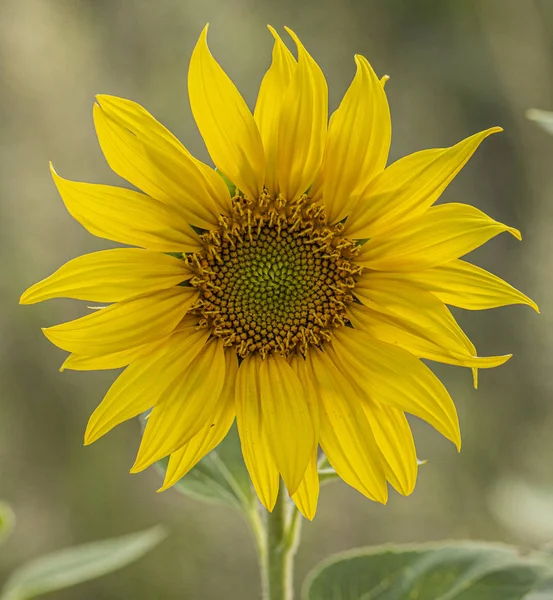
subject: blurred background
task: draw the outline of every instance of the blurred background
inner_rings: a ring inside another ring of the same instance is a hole
[[[161,480],[153,469],[139,475],[128,475],[139,441],[139,423],[127,423],[87,449],[81,444],[87,418],[117,374],[110,372],[57,372],[65,355],[46,341],[39,328],[83,315],[81,302],[60,300],[28,307],[18,307],[19,293],[75,256],[110,246],[86,233],[66,212],[47,171],[51,159],[61,175],[76,180],[121,184],[102,158],[93,130],[92,107],[96,92],[134,98],[174,132],[196,156],[209,160],[188,108],[186,78],[189,56],[203,26],[209,20],[211,49],[253,107],[261,78],[270,62],[272,39],[265,25],[292,27],[322,67],[329,81],[331,110],[335,109],[354,74],[353,53],[366,55],[378,73],[392,76],[387,86],[394,127],[391,160],[422,148],[448,146],[487,126],[502,125],[506,131],[487,140],[445,194],[445,200],[471,203],[523,232],[522,244],[504,234],[473,254],[470,259],[500,275],[538,301],[543,315],[519,306],[478,313],[455,312],[482,354],[514,353],[513,359],[502,368],[481,372],[479,391],[472,390],[470,372],[452,367],[436,368],[457,401],[464,438],[462,454],[427,426],[414,422],[419,456],[429,460],[410,499],[392,493],[388,506],[375,505],[339,482],[324,488],[316,521],[305,525],[298,560],[298,582],[321,557],[352,546],[459,538],[501,540],[532,548],[553,541],[553,408],[552,329],[553,138],[524,117],[528,107],[553,109],[553,2],[546,0],[279,0],[0,0],[0,497],[13,505],[18,521],[16,531],[0,552],[0,578],[26,559],[60,547],[123,534],[163,522],[171,532],[169,539],[138,563],[105,578],[54,595],[60,599],[258,599],[259,587],[254,547],[241,517],[228,508],[204,505],[172,491],[154,494]]]

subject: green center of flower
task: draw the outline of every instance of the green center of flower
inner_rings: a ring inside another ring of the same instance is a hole
[[[355,251],[354,245],[340,235],[340,226],[327,227],[323,208],[312,203],[305,197],[292,204],[264,197],[254,204],[236,196],[233,200],[234,208],[230,219],[224,219],[220,229],[204,235],[206,249],[202,255],[195,255],[191,263],[197,274],[190,282],[201,290],[199,308],[200,324],[211,328],[213,335],[223,338],[226,346],[234,346],[239,356],[244,357],[253,352],[259,352],[263,357],[274,351],[286,356],[298,350],[305,354],[310,344],[319,345],[330,338],[331,329],[347,323],[346,304],[352,301],[351,290],[354,285],[354,276],[360,271],[350,261]]]

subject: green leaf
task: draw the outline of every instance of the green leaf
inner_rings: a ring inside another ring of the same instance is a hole
[[[15,523],[15,517],[13,511],[10,506],[6,503],[0,501],[0,545],[10,535],[14,527]]]
[[[318,462],[318,466],[319,482],[321,486],[331,482],[339,480],[340,478],[333,467],[330,464],[326,456],[322,455]]]
[[[529,109],[526,113],[527,119],[534,121],[548,133],[553,134],[553,112],[536,109]]]
[[[553,562],[546,554],[535,554],[524,557],[513,547],[475,542],[457,542],[451,544],[396,547],[367,548],[339,554],[325,561],[310,573],[305,583],[302,596],[303,600],[521,600],[545,600],[545,597],[528,598],[527,594],[538,587],[552,572]]]
[[[95,542],[55,552],[33,560],[16,570],[7,581],[0,600],[25,600],[96,578],[126,566],[141,557],[155,546],[166,536],[161,527],[155,527],[148,530],[117,538]]]
[[[233,197],[235,196],[237,192],[236,185],[232,183],[230,179],[218,169],[216,168],[215,170],[222,178],[227,186],[229,190],[230,196]]]
[[[327,458],[323,455],[319,460],[318,464],[318,468],[319,480],[321,486],[331,482],[340,480],[340,476],[336,473],[335,469],[331,466]],[[421,466],[425,465],[428,462],[425,460],[418,460],[418,465]]]
[[[546,580],[541,582],[538,587],[534,590],[527,596],[524,597],[524,600],[551,600],[553,597],[553,575]]]
[[[226,504],[243,511],[248,512],[256,505],[256,498],[242,457],[238,435],[234,425],[221,444],[204,458],[175,485],[176,489],[189,496],[205,501]],[[157,464],[165,473],[167,459]]]

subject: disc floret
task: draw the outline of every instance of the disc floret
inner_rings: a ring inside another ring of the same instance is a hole
[[[223,339],[225,345],[235,347],[240,358],[256,351],[263,357],[275,352],[287,356],[297,351],[306,354],[310,345],[319,345],[330,338],[333,329],[347,324],[346,305],[353,300],[351,292],[361,268],[351,263],[357,247],[341,235],[342,225],[328,226],[323,206],[314,203],[305,195],[291,204],[281,197],[271,198],[267,193],[254,202],[237,195],[233,199],[230,217],[221,217],[220,227],[203,235],[205,250],[188,259],[195,274],[190,283],[200,289],[200,298],[196,311],[200,318],[200,325],[211,329],[212,334]]]

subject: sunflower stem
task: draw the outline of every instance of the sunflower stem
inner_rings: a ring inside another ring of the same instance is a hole
[[[265,531],[266,538],[265,555],[260,558],[263,591],[263,600],[293,600],[293,574],[294,558],[299,544],[301,520],[298,512],[289,497],[285,487],[281,482],[277,501],[272,513],[267,513]]]

